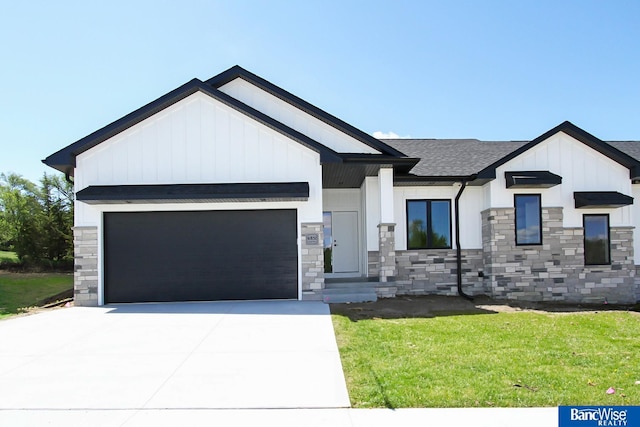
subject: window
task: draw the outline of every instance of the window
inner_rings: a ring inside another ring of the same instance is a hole
[[[408,249],[420,249],[451,248],[451,209],[449,200],[407,200],[407,231]]]
[[[541,195],[537,194],[529,195],[514,195],[515,213],[516,245],[538,245],[542,244],[541,211]]]
[[[609,215],[583,215],[584,233],[584,243],[585,265],[595,265],[610,264],[609,220]]]

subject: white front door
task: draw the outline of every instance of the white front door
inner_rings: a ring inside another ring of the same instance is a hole
[[[332,235],[333,239],[332,258],[332,273],[350,273],[359,271],[358,231],[358,217],[357,212],[337,212],[335,210],[332,214]]]

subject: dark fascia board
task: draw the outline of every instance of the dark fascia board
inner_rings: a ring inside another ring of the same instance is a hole
[[[511,171],[509,172],[505,172],[506,188],[550,188],[562,183],[562,177],[558,175],[554,174],[549,171]]]
[[[477,175],[445,176],[420,176],[409,174],[396,174],[394,177],[394,185],[401,186],[418,185],[416,186],[425,185],[431,186],[436,185],[451,185],[454,183],[459,183],[464,182],[470,185],[481,185],[487,182],[486,180],[480,180]]]
[[[202,92],[257,121],[284,135],[319,153],[321,158],[321,162],[341,162],[342,160],[338,153],[303,134],[254,109],[230,96],[204,83],[198,79],[192,79],[191,81],[127,115],[60,150],[44,159],[43,163],[62,172],[72,175],[76,156],[90,149],[176,103],[198,91]]]
[[[516,157],[559,132],[563,132],[629,169],[630,173],[630,179],[638,178],[640,174],[640,162],[587,132],[568,121],[566,121],[543,134],[489,166],[478,172],[478,177],[485,179],[495,179],[496,175],[496,169],[510,160]]]
[[[399,157],[384,155],[356,153],[340,153],[344,164],[364,164],[387,165],[394,168],[394,170],[401,172],[408,173],[420,160],[419,158]]]
[[[254,85],[318,119],[357,140],[387,155],[398,157],[405,157],[404,154],[390,146],[332,115],[283,89],[237,65],[207,80],[206,83],[216,88],[218,88],[238,78],[240,78]]]
[[[104,186],[89,186],[79,191],[76,195],[76,200],[91,204],[136,203],[173,202],[179,203],[198,202],[254,201],[307,201],[309,196],[309,184],[305,182],[286,182],[284,183],[239,183],[217,184],[181,184],[159,185],[126,185]]]
[[[634,198],[618,192],[612,191],[599,191],[597,192],[574,192],[574,196],[575,208],[617,208],[633,204]]]

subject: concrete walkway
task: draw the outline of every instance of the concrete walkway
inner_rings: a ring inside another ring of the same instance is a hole
[[[191,410],[185,409],[169,410],[85,410],[63,411],[0,411],[0,425],[15,426],[38,426],[45,425],[71,427],[99,427],[106,426],[141,427],[209,426],[242,427],[250,426],[305,427],[391,427],[402,426],[491,427],[557,427],[558,423],[557,408],[546,408],[508,409],[486,408],[479,409],[465,408],[458,409],[294,409],[253,410],[249,409],[233,410]]]
[[[349,400],[327,305],[317,302],[264,301],[260,302],[231,302],[116,305],[98,308],[74,307],[0,321],[0,416],[6,416],[8,410],[30,410],[34,415],[49,410],[60,411],[71,410],[76,415],[86,410],[110,410],[116,416],[139,410],[164,409],[313,408],[334,408],[349,407]]]

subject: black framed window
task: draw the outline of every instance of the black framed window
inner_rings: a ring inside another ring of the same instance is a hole
[[[538,245],[542,244],[541,210],[541,194],[519,194],[514,196],[515,214],[516,245]]]
[[[407,243],[408,249],[420,249],[451,248],[451,204],[450,200],[407,200]]]
[[[609,225],[609,215],[605,214],[594,215],[590,214],[583,216],[584,234],[584,243],[585,265],[597,265],[610,264],[610,248]]]

